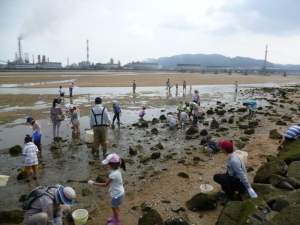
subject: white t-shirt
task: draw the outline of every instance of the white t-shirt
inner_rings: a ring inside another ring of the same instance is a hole
[[[178,121],[176,118],[171,118],[169,122],[169,126],[172,127],[174,127]]]
[[[113,198],[119,197],[125,194],[124,188],[123,186],[122,177],[120,169],[116,169],[118,170],[113,170],[109,176],[109,178],[113,180],[110,184],[110,193]]]

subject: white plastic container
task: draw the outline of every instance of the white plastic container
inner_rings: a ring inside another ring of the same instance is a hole
[[[241,159],[244,164],[247,164],[248,153],[244,151],[238,150],[236,150],[236,155]]]
[[[201,192],[206,193],[212,192],[213,190],[213,186],[212,186],[208,184],[204,184],[200,185],[200,188]]]
[[[86,130],[85,138],[85,142],[88,143],[93,143],[94,141],[94,134],[93,130]]]
[[[9,179],[9,176],[4,175],[0,175],[0,186],[6,186],[7,183]]]
[[[81,225],[85,224],[88,219],[88,211],[84,209],[79,209],[75,210],[72,214],[72,215],[75,225]]]

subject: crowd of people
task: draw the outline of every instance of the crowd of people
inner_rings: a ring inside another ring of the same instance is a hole
[[[125,160],[116,154],[110,154],[108,151],[108,128],[117,121],[117,125],[120,126],[120,116],[122,111],[120,106],[114,103],[112,106],[114,115],[112,123],[107,108],[103,107],[101,97],[96,97],[94,106],[90,111],[90,127],[93,131],[94,135],[94,140],[92,149],[92,153],[98,160],[100,155],[99,147],[102,146],[102,151],[103,159],[102,164],[107,165],[108,169],[112,171],[105,183],[100,183],[89,179],[88,184],[101,187],[106,187],[110,185],[111,201],[111,205],[113,216],[108,219],[109,225],[117,225],[121,224],[121,215],[119,207],[123,201],[125,194],[120,167],[126,171]],[[210,153],[214,154],[221,152],[225,154],[227,158],[227,168],[225,174],[215,174],[213,179],[216,183],[220,184],[227,197],[221,204],[224,205],[233,200],[235,191],[240,191],[247,190],[251,198],[258,197],[248,181],[247,173],[244,163],[235,153],[232,141],[223,141],[219,142],[211,136],[208,136],[199,143],[205,148],[210,148]],[[36,197],[31,204],[31,209],[26,212],[25,216],[24,223],[28,225],[47,224],[62,225],[62,216],[70,211],[70,206],[74,204],[74,200],[76,194],[73,188],[59,185],[50,186],[44,194]],[[194,89],[194,93],[190,102],[186,102],[180,101],[177,107],[177,112],[167,114],[167,123],[172,131],[177,128],[182,129],[186,129],[188,120],[192,120],[192,127],[198,127],[198,117],[202,114],[200,92]],[[41,144],[42,130],[38,122],[31,117],[27,117],[27,122],[33,126],[33,132],[32,136],[26,135],[22,154],[25,158],[24,170],[26,173],[26,182],[30,182],[31,178],[31,169],[33,172],[33,179],[37,179],[38,155],[42,151]],[[60,105],[61,101],[64,97],[65,93],[60,85],[59,93],[61,98],[55,98],[50,109],[50,118],[53,128],[53,136],[54,140],[60,140],[60,129],[61,121],[66,120],[64,111]],[[75,133],[80,132],[80,109],[72,104],[65,105],[65,110],[69,112],[70,122]],[[296,126],[292,126],[285,134],[285,138],[278,147],[280,150],[286,141],[291,141],[297,139],[300,135],[300,122]],[[247,108],[249,116],[253,116],[258,103],[255,101],[251,100],[243,103]],[[143,107],[138,114],[142,121],[146,113],[146,107]],[[73,94],[74,83],[69,85],[70,97],[72,99]],[[169,78],[166,83],[166,88],[169,92],[172,87]],[[135,93],[137,81],[133,80],[133,93]],[[184,79],[183,84],[183,91],[186,91],[186,82]],[[237,81],[235,83],[235,92],[237,92],[238,86]],[[176,83],[176,91],[178,91],[178,83]],[[192,90],[192,84],[189,89]]]

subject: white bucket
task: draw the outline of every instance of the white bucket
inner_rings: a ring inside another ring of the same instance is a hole
[[[212,186],[208,184],[203,184],[201,185],[200,186],[201,192],[206,193],[214,191],[213,190],[213,186]]]
[[[93,143],[94,141],[94,134],[93,130],[86,130],[85,138],[85,142],[88,143]]]
[[[9,179],[9,176],[4,175],[0,175],[0,186],[6,186],[7,183]]]
[[[88,219],[88,211],[84,209],[79,209],[75,210],[72,214],[72,215],[75,225],[81,225],[85,224]]]
[[[236,150],[236,155],[241,159],[244,164],[247,164],[248,153],[244,151],[238,150]]]

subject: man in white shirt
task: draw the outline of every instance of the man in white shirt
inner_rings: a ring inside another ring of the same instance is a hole
[[[101,145],[103,149],[103,157],[105,157],[109,154],[107,153],[108,143],[108,128],[111,124],[110,116],[109,115],[106,108],[101,106],[102,100],[99,96],[95,100],[95,106],[91,109],[90,116],[90,126],[94,133],[94,141],[92,150],[92,154],[96,153],[96,157],[99,157],[99,147],[101,143]]]

